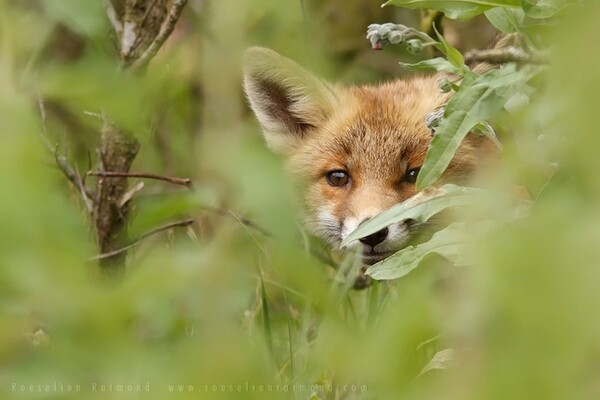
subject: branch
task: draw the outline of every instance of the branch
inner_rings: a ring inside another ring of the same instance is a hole
[[[38,104],[40,112],[42,125],[41,128],[41,138],[47,148],[54,156],[57,165],[67,179],[80,191],[82,198],[87,210],[91,214],[93,210],[90,200],[94,200],[95,197],[94,192],[86,187],[79,173],[72,168],[68,163],[66,156],[58,154],[58,146],[53,147],[51,144],[47,134],[47,115],[44,101],[40,96],[38,99]]]
[[[193,219],[187,219],[185,220],[177,221],[170,223],[164,225],[156,228],[142,235],[136,240],[129,244],[123,247],[110,252],[102,253],[89,259],[93,261],[105,259],[113,257],[116,255],[123,253],[136,246],[140,244],[146,238],[162,231],[177,227],[183,227],[188,226],[194,223],[196,221]]]
[[[55,159],[58,166],[65,176],[80,192],[84,203],[88,212],[91,214],[93,213],[93,207],[91,201],[93,201],[95,197],[94,192],[87,188],[86,188],[80,175],[69,165],[65,156],[58,153],[58,148],[54,152]]]
[[[123,61],[122,67],[129,67],[152,42],[157,36],[166,17],[167,11],[166,2],[169,0],[126,0],[125,11],[123,16],[124,26],[124,34],[121,39],[120,46],[121,54]]]
[[[94,222],[99,253],[110,253],[122,247],[124,243],[128,243],[126,230],[129,208],[125,205],[119,206],[121,200],[128,190],[128,183],[125,177],[110,179],[100,176],[96,183],[96,201],[94,209]],[[124,173],[129,171],[132,163],[139,151],[139,142],[134,138],[106,119],[102,127],[100,155],[100,171]],[[126,256],[118,251],[114,257],[108,257],[100,260],[101,268],[107,272],[115,272],[120,271]]]
[[[229,209],[221,208],[206,207],[205,210],[208,211],[213,212],[220,215],[229,216],[233,218],[241,224],[254,230],[266,237],[272,237],[272,234],[262,227],[248,218],[242,217],[238,215],[233,211]]]
[[[139,178],[159,180],[167,182],[178,185],[184,186],[191,190],[193,186],[191,179],[187,178],[181,178],[158,175],[159,174],[147,173],[126,172],[106,171],[89,171],[86,175],[108,178]]]
[[[135,70],[147,65],[150,61],[158,52],[166,40],[170,35],[174,29],[177,22],[188,0],[173,0],[173,4],[158,34],[150,45],[131,65],[131,69]]]
[[[133,187],[129,189],[123,196],[119,201],[117,205],[118,205],[119,208],[123,208],[133,197],[136,193],[140,192],[144,187],[144,183],[145,182],[141,181]]]
[[[480,63],[482,62],[495,65],[504,64],[510,62],[515,62],[519,64],[538,64],[542,65],[548,63],[548,57],[546,53],[538,52],[526,52],[523,50],[513,46],[509,47],[491,49],[481,50],[471,50],[465,54],[465,61],[467,64],[474,63]]]
[[[119,17],[114,8],[111,0],[102,0],[102,2],[108,18],[113,28],[117,34],[119,38],[122,36],[123,30],[123,24]]]

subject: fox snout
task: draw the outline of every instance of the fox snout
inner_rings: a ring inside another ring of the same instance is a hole
[[[370,265],[382,260],[397,251],[406,246],[411,236],[412,221],[408,220],[393,224],[367,236],[355,241],[341,250],[352,251],[360,251],[362,258],[363,264]],[[342,241],[353,231],[359,226],[368,221],[373,216],[362,219],[357,224],[355,218],[351,218],[343,222],[342,233],[340,239]]]
[[[390,230],[386,227],[379,231],[367,236],[360,239],[358,240],[365,245],[370,246],[373,248],[377,245],[383,242],[387,238],[389,231]]]

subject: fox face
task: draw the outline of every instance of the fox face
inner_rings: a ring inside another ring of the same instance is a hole
[[[262,127],[267,144],[270,148],[286,157],[290,168],[304,189],[306,227],[315,235],[323,239],[334,249],[345,251],[353,249],[361,252],[363,265],[372,265],[411,243],[427,228],[411,220],[402,221],[351,244],[349,248],[341,249],[342,240],[363,222],[396,204],[403,202],[416,194],[415,182],[432,139],[432,133],[425,123],[427,115],[449,99],[438,90],[436,75],[394,81],[375,86],[353,86],[345,87],[329,84],[314,76],[290,60],[270,50],[262,48],[251,48],[246,52],[244,85],[250,105]],[[491,144],[488,139],[471,134],[463,143],[439,183],[463,183],[471,177],[482,157],[490,151]]]

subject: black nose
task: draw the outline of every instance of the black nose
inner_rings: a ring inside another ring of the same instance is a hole
[[[373,247],[379,244],[385,240],[387,236],[389,231],[387,227],[377,232],[363,238],[359,239],[360,242],[369,246]]]

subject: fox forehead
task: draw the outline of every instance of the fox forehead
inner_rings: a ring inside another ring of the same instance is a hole
[[[444,102],[444,96],[437,89],[433,77],[422,77],[409,80],[399,80],[375,86],[355,86],[335,88],[337,104],[328,121],[309,135],[290,157],[292,169],[306,177],[318,178],[334,168],[349,170],[354,179],[376,180],[385,179],[399,179],[408,169],[418,167],[422,164],[432,138],[431,131],[425,126],[425,119],[428,113]]]

